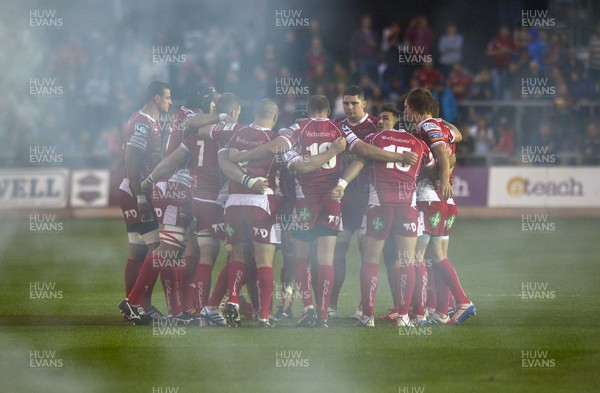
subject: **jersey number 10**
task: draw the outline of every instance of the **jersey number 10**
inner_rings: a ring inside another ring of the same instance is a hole
[[[329,150],[332,144],[331,142],[324,142],[320,144],[315,142],[306,148],[309,150],[311,156],[314,156]],[[322,165],[322,169],[332,169],[336,166],[337,160],[337,156],[333,156],[329,161]]]

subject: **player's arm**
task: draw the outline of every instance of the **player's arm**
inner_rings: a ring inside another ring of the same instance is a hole
[[[296,160],[291,162],[288,167],[293,171],[300,174],[304,174],[312,172],[321,167],[334,157],[344,151],[346,147],[346,140],[344,137],[340,137],[333,142],[328,150],[313,156],[311,156],[306,160],[302,157],[298,156]]]
[[[224,121],[228,118],[227,114],[221,113],[223,114],[199,114],[188,117],[184,122],[185,130],[190,131],[196,130],[205,126],[211,125],[220,121]]]
[[[209,124],[198,128],[197,133],[199,139],[206,140],[212,139],[211,132],[212,128],[216,125],[214,124]]]
[[[452,195],[452,187],[449,182],[450,170],[450,160],[447,153],[445,143],[438,143],[430,149],[437,163],[439,170],[439,178],[436,185],[441,196],[443,200],[449,199]]]
[[[361,157],[372,161],[395,162],[400,162],[409,165],[415,164],[418,158],[417,154],[413,152],[405,152],[401,153],[389,152],[360,140],[356,140],[351,147],[351,151]]]
[[[444,124],[450,129],[453,135],[453,139],[452,143],[460,143],[463,139],[462,135],[458,128],[454,125],[450,123],[443,119],[441,119]]]
[[[331,198],[335,200],[339,200],[343,198],[345,189],[348,184],[357,177],[365,165],[365,161],[359,158],[353,160],[343,173],[341,178],[340,178],[336,187],[332,190],[331,194]]]
[[[268,142],[248,151],[234,152],[230,153],[230,160],[233,162],[239,162],[259,160],[271,157],[275,155],[284,153],[291,149],[291,145],[287,138],[279,136]]]
[[[160,179],[174,172],[176,168],[188,158],[189,153],[186,149],[181,146],[179,146],[175,151],[168,156],[161,160],[153,170],[149,176],[142,182],[141,187],[143,191],[149,190],[154,182],[158,179]]]
[[[263,194],[268,187],[268,183],[267,179],[260,177],[251,177],[237,164],[230,160],[230,152],[235,152],[238,150],[232,149],[221,149],[218,154],[218,161],[221,171],[230,179],[247,187],[258,194]]]
[[[133,194],[136,198],[142,221],[150,221],[152,218],[152,209],[141,189],[141,170],[143,155],[145,151],[139,148],[133,146],[127,145],[125,152],[125,158],[126,174],[129,181],[130,188]]]

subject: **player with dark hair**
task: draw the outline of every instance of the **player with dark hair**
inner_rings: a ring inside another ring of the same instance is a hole
[[[160,160],[162,152],[162,142],[160,118],[161,113],[168,112],[171,102],[170,88],[168,84],[158,81],[153,81],[147,87],[144,98],[145,102],[143,108],[132,114],[127,123],[123,134],[126,175],[119,187],[119,200],[127,228],[129,243],[129,253],[125,271],[125,290],[127,296],[133,288],[138,277],[144,261],[159,244],[158,224],[155,213],[149,200],[150,192],[142,192],[140,185],[142,179],[146,177]],[[148,308],[150,305],[150,294],[145,300]],[[150,286],[155,285],[153,280]]]
[[[416,207],[416,181],[422,165],[431,168],[434,164],[433,158],[427,146],[420,140],[404,131],[391,128],[396,123],[399,112],[393,106],[387,106],[382,109],[380,124],[384,130],[367,136],[366,141],[384,150],[400,152],[407,151],[415,152],[419,158],[415,165],[375,162],[370,167],[370,179],[371,189],[368,208],[364,216],[361,231],[363,235],[363,258],[360,277],[362,314],[358,319],[356,326],[373,327],[374,323],[373,313],[375,296],[378,285],[378,268],[385,242],[391,233],[394,241],[396,256],[392,269],[387,272],[396,276],[394,281],[401,284],[395,286],[393,292],[399,315],[396,325],[406,327],[413,325],[408,316],[414,285],[414,280],[410,281],[410,276],[415,274],[414,255],[416,243],[418,214]],[[352,181],[366,164],[363,160],[357,159],[347,168],[342,177],[343,181]],[[344,195],[343,186],[338,186],[332,193],[333,197],[338,198]]]
[[[368,171],[363,171],[347,188],[342,204],[342,212],[344,223],[344,230],[338,234],[335,250],[334,261],[335,282],[332,289],[331,308],[328,313],[334,318],[338,316],[337,309],[338,296],[345,280],[346,272],[346,259],[351,239],[354,234],[361,226],[362,218],[367,206],[369,192]],[[342,101],[343,107],[346,117],[337,121],[352,130],[359,139],[364,140],[368,135],[378,132],[377,125],[379,119],[366,112],[367,101],[363,89],[354,85],[346,88],[343,94]],[[342,165],[342,170],[346,169],[357,155],[347,150],[341,157]],[[362,248],[359,241],[359,250]]]
[[[170,315],[176,316],[183,322],[189,322],[190,318],[184,315],[179,318],[184,311],[183,288],[180,269],[187,267],[188,260],[178,258],[185,247],[186,239],[186,229],[191,220],[192,184],[202,172],[201,154],[190,155],[186,148],[186,142],[197,134],[192,134],[176,149],[158,164],[141,185],[144,189],[151,189],[153,184],[158,206],[157,212],[161,219],[160,246],[146,260],[138,279],[128,298],[122,301],[119,307],[122,311],[137,323],[141,324],[149,322],[145,316],[147,304],[144,299],[151,288],[149,284],[156,279],[156,276],[160,271]],[[197,114],[184,107],[176,117],[173,132],[184,135],[200,126],[215,123],[220,119],[224,120],[229,114]],[[239,103],[235,110],[231,110],[231,116],[237,116],[239,112]],[[212,251],[201,246],[201,254]],[[203,145],[195,143],[193,147],[202,149]],[[168,178],[168,181],[162,182],[156,180]],[[216,165],[217,177],[220,173]],[[216,162],[216,150],[213,158]]]

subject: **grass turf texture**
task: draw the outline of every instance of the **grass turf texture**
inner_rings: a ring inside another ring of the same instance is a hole
[[[178,335],[155,335],[152,327],[135,327],[123,321],[116,307],[123,294],[123,270],[128,247],[121,220],[63,220],[63,230],[55,234],[30,232],[28,222],[4,220],[0,225],[0,248],[2,287],[0,294],[0,391],[5,392],[358,392],[594,392],[600,380],[596,365],[600,363],[598,332],[600,321],[597,300],[600,296],[597,257],[600,251],[596,220],[556,220],[553,233],[523,233],[520,219],[457,221],[449,254],[469,295],[479,308],[478,315],[460,326],[437,326],[402,331],[391,324],[377,321],[374,329],[354,328],[350,317],[359,301],[358,273],[360,261],[355,243],[351,246],[347,277],[339,301],[341,320],[331,321],[329,329],[293,328],[293,320],[280,323],[277,329],[257,329],[253,321],[244,320],[242,329],[185,327]],[[63,292],[62,300],[31,300],[29,290],[32,282],[55,283],[55,290]],[[392,302],[383,265],[381,269],[375,314],[383,315]],[[546,291],[554,291],[554,299],[521,299],[522,283],[547,284]],[[61,359],[62,367],[31,368],[31,351],[55,351],[53,360]],[[534,367],[523,367],[522,351],[547,351],[545,361],[530,361]],[[282,352],[287,359],[294,350],[298,367],[276,367],[289,363],[288,359],[277,361]],[[164,310],[163,294],[158,282],[153,303]],[[295,301],[294,313],[300,316],[301,302]],[[221,257],[215,270],[216,275],[224,262]]]

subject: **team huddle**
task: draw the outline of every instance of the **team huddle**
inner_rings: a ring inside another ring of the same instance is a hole
[[[314,95],[294,112],[294,124],[275,132],[279,111],[274,101],[265,98],[256,103],[252,124],[240,124],[241,100],[233,93],[218,94],[208,83],[188,91],[186,102],[168,124],[161,124],[161,114],[167,113],[172,103],[168,84],[153,81],[147,88],[144,107],[129,118],[124,135],[126,176],[120,185],[119,196],[129,238],[129,254],[125,271],[126,298],[118,305],[123,315],[137,325],[167,318],[184,325],[239,327],[243,316],[256,319],[259,327],[273,327],[276,321],[292,317],[293,299],[301,300],[304,308],[296,324],[301,327],[328,327],[328,320],[338,318],[337,303],[346,275],[346,260],[352,236],[357,234],[361,259],[360,280],[361,300],[354,316],[357,327],[375,326],[374,306],[379,280],[379,263],[383,256],[394,305],[388,314],[378,319],[394,321],[397,326],[408,327],[430,324],[460,324],[476,313],[476,308],[466,295],[447,256],[450,233],[458,211],[452,197],[452,171],[455,161],[454,148],[463,139],[458,129],[436,116],[439,107],[427,89],[412,89],[405,98],[403,115],[391,104],[382,105],[379,118],[367,114],[364,92],[357,86],[348,86],[343,94],[344,119],[329,120],[330,107],[326,96]],[[167,306],[166,316],[152,305],[153,286],[160,275]],[[211,291],[212,271],[223,241],[228,258]],[[273,262],[278,249],[284,257],[278,286],[275,282]],[[413,134],[397,128],[401,121],[413,124]],[[165,128],[169,135],[164,148],[162,138]],[[249,300],[240,295],[245,283]],[[280,300],[274,313],[273,298]]]

